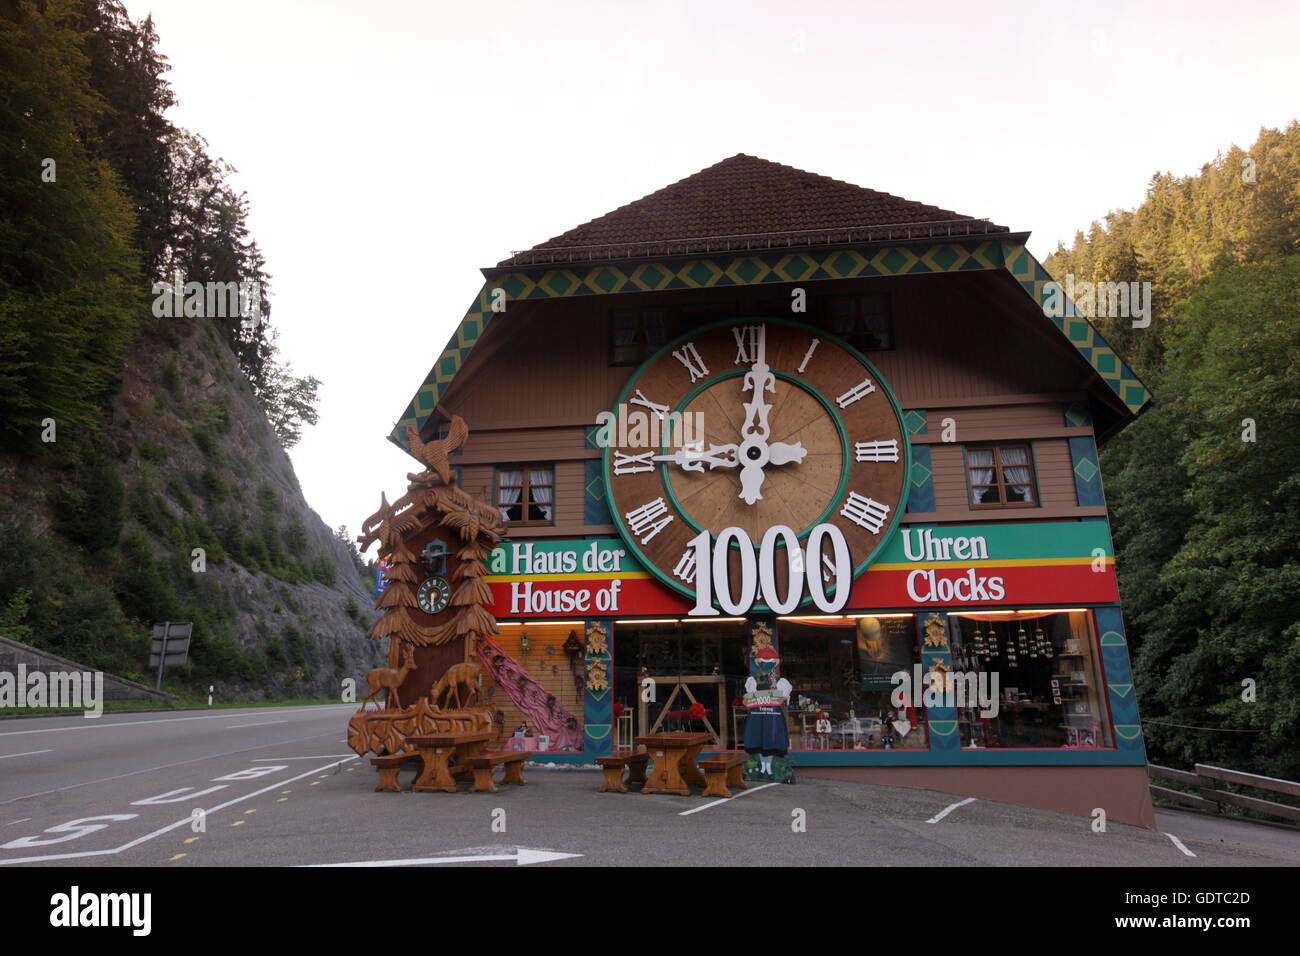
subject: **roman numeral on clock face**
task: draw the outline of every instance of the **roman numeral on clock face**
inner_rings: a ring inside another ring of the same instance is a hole
[[[695,580],[697,559],[694,547],[685,550],[673,570],[674,575],[687,584],[691,584]]]
[[[758,358],[758,345],[761,326],[757,325],[733,327],[732,332],[737,345],[737,353],[733,364],[754,364]]]
[[[708,376],[709,370],[704,364],[693,342],[688,342],[680,349],[672,351],[672,355],[686,368],[690,375],[690,381],[693,383]]]
[[[668,411],[669,406],[665,404],[659,404],[651,401],[646,398],[640,389],[635,389],[635,397],[629,398],[629,404],[640,405],[654,412],[659,419],[663,419]]]
[[[629,522],[632,533],[638,536],[641,544],[645,545],[665,527],[675,519],[668,512],[662,496],[635,509],[626,513],[625,518]]]
[[[799,374],[804,373],[805,369],[820,341],[818,338],[813,338],[810,343],[797,370]]]
[[[615,450],[614,454],[613,474],[619,476],[654,471],[653,457],[654,453],[652,450],[645,453],[629,455]]]
[[[878,535],[889,515],[890,507],[855,492],[850,492],[840,513],[844,517]]]
[[[859,383],[836,399],[836,404],[842,409],[847,407],[873,392],[876,391],[876,387],[869,378]]]
[[[859,462],[899,462],[899,450],[897,440],[892,439],[887,441],[861,442],[855,442],[855,460]]]

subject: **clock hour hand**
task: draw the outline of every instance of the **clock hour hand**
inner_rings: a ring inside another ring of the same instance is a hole
[[[670,455],[655,455],[653,460],[673,462],[686,471],[703,471],[706,462],[711,470],[720,467],[734,467],[738,464],[736,444],[718,445],[711,444],[707,450],[703,448],[703,442],[687,444]]]
[[[765,475],[762,465],[756,460],[745,461],[739,473],[741,488],[740,497],[750,506],[762,498],[761,489]]]
[[[793,462],[801,464],[807,452],[801,443],[789,444],[782,442],[772,442],[767,447],[769,464],[780,465]]]

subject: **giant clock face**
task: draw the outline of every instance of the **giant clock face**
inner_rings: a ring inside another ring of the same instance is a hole
[[[802,542],[815,527],[829,523],[842,532],[849,549],[854,577],[863,570],[894,529],[905,503],[910,454],[899,407],[877,372],[860,353],[826,332],[796,323],[770,319],[740,319],[705,326],[676,340],[640,367],[622,394],[603,457],[611,510],[627,542],[660,581],[694,598],[693,540],[704,530],[714,539],[726,529],[739,528],[756,547],[773,526],[788,526]],[[775,561],[776,588],[784,589],[789,577],[788,560]],[[738,544],[731,533],[730,575],[739,574]],[[765,607],[762,593],[754,607]]]

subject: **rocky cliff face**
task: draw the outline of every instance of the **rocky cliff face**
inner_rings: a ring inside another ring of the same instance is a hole
[[[338,696],[343,678],[353,677],[364,691],[364,671],[382,663],[381,650],[363,636],[375,618],[372,589],[349,548],[307,505],[291,464],[229,348],[203,320],[179,320],[166,341],[142,340],[129,353],[110,433],[125,495],[124,557],[150,554],[163,580],[172,580],[184,608],[139,607],[137,613],[157,619],[185,611],[198,618],[208,652],[190,679],[218,685],[218,694],[234,698]]]

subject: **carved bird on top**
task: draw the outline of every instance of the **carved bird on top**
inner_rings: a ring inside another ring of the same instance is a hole
[[[381,507],[362,523],[362,533],[357,538],[359,549],[364,552],[377,540],[383,550],[391,550],[401,538],[419,526],[416,509],[409,507],[412,503],[409,496],[404,496],[394,503],[389,505],[385,494],[381,493]]]
[[[469,433],[468,427],[460,416],[452,415],[447,436],[441,439],[429,442],[422,441],[417,430],[408,424],[405,431],[409,450],[431,470],[437,474],[443,485],[451,487],[452,483],[452,474],[449,464],[449,455],[462,447]],[[407,474],[408,480],[423,484],[429,483],[428,471],[419,475]]]

